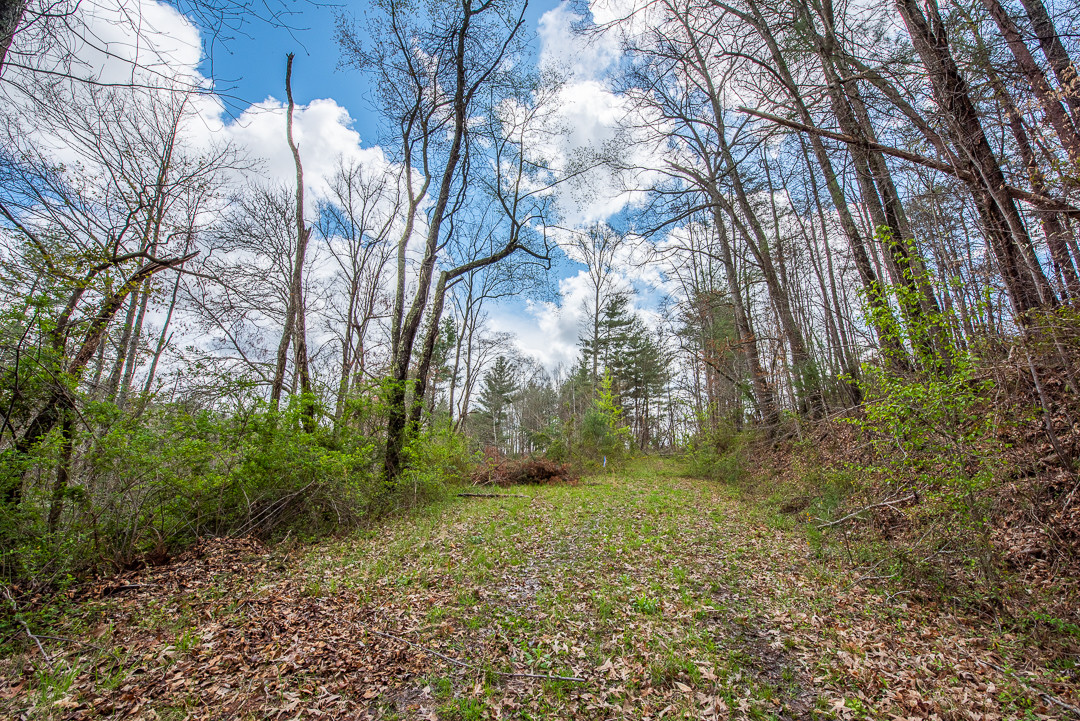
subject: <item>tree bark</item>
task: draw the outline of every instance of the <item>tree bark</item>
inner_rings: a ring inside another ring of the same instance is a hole
[[[929,77],[934,98],[944,114],[960,156],[970,165],[970,175],[977,181],[969,184],[980,212],[989,241],[1006,284],[1014,311],[1021,322],[1031,310],[1055,304],[1056,299],[1031,247],[1031,242],[1015,204],[1007,191],[1005,177],[986,137],[977,111],[970,97],[967,84],[956,65],[951,53],[947,36],[935,0],[925,3],[931,17],[924,16],[915,0],[896,0],[896,4]]]
[[[762,366],[756,337],[751,326],[735,266],[722,209],[714,200],[711,210],[720,253],[720,260],[724,267],[730,297],[732,301],[736,327],[739,341],[739,349],[750,373],[754,399],[760,417],[768,435],[773,435],[779,430],[779,412],[773,391],[768,385],[766,372]]]
[[[1080,80],[1075,67],[1059,36],[1046,8],[1041,0],[1021,0],[1034,29],[1040,45],[1054,72],[1059,84],[1059,91],[1066,101],[1070,108],[1074,125],[1080,126]]]
[[[315,406],[312,396],[306,334],[306,311],[304,299],[303,276],[307,246],[312,230],[304,222],[304,186],[303,169],[298,147],[294,138],[293,128],[295,107],[291,84],[291,77],[294,54],[288,53],[285,85],[288,104],[286,130],[287,140],[294,160],[296,189],[295,194],[295,216],[297,244],[290,291],[291,304],[294,309],[293,327],[294,343],[294,368],[299,381],[300,391],[304,399],[302,416],[305,429],[311,433],[314,429]]]
[[[0,74],[2,74],[6,61],[6,57],[22,19],[26,6],[26,0],[0,0]]]
[[[1010,130],[1016,142],[1032,188],[1036,192],[1046,194],[1047,186],[1030,141],[1019,110],[993,68],[988,68],[988,76],[996,98],[1005,112]],[[1073,265],[1068,248],[1068,233],[1065,219],[1058,214],[1050,211],[1037,211],[1036,213],[1045,235],[1053,264],[1064,280],[1064,296],[1075,300],[1080,299],[1080,277]]]
[[[69,410],[64,410],[62,414],[61,429],[61,456],[58,463],[51,495],[50,508],[47,520],[47,527],[50,534],[55,533],[63,510],[63,503],[65,492],[69,484],[73,447],[74,425],[73,413]]]
[[[1080,163],[1080,135],[1070,116],[1065,110],[1042,70],[1029,51],[1016,24],[997,0],[981,0],[981,3],[995,21],[1016,61],[1020,71],[1031,87],[1064,148],[1070,161],[1074,166]]]

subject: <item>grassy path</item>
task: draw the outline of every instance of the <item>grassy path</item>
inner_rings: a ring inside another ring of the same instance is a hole
[[[1024,649],[1017,639],[853,585],[851,576],[820,558],[802,529],[713,483],[680,477],[674,464],[644,463],[619,476],[594,477],[581,486],[514,489],[526,498],[458,499],[389,523],[367,534],[280,559],[245,543],[211,545],[174,566],[122,578],[69,611],[67,641],[47,641],[52,670],[34,649],[0,662],[0,716],[50,717],[487,719],[832,718],[970,719],[1067,718],[1070,712],[1053,700],[1077,704],[1075,671],[1042,667],[1037,649]]]

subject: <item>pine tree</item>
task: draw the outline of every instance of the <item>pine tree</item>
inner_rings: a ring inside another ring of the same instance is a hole
[[[499,356],[490,370],[485,374],[478,400],[478,409],[471,419],[475,431],[474,435],[485,445],[491,445],[503,449],[509,436],[507,425],[512,404],[517,391],[514,365],[504,356]]]
[[[610,368],[617,381],[619,377],[624,355],[628,349],[633,327],[637,320],[629,308],[630,296],[624,293],[620,293],[613,296],[606,302],[601,311],[596,338],[584,337],[579,340],[583,355],[595,361],[594,365],[601,371],[606,368]]]

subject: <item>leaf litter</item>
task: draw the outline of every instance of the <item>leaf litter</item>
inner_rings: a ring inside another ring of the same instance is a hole
[[[66,616],[44,641],[56,668],[50,670],[30,644],[0,663],[0,715],[13,718],[509,719],[514,718],[652,719],[954,719],[1067,718],[1078,701],[1075,672],[1055,667],[1035,648],[982,622],[862,588],[846,571],[815,555],[801,530],[770,523],[768,514],[713,483],[679,477],[670,465],[643,464],[623,476],[607,475],[604,486],[530,486],[526,499],[508,498],[477,504],[460,500],[388,522],[373,532],[285,556],[250,539],[207,539],[166,566],[139,569],[79,589],[71,595]]]

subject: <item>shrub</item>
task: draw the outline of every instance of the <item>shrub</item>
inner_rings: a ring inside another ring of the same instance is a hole
[[[260,405],[236,408],[230,413],[191,409],[179,404],[160,404],[124,413],[112,403],[87,403],[73,438],[71,457],[65,462],[59,433],[55,431],[24,460],[24,494],[17,507],[0,507],[0,533],[4,533],[3,575],[48,585],[67,574],[88,570],[103,561],[122,568],[143,559],[162,560],[169,551],[203,535],[256,535],[266,538],[292,532],[310,536],[352,526],[365,514],[376,491],[377,447],[369,438],[343,424],[337,428],[317,423],[309,433],[300,421],[302,404],[295,400],[279,413]],[[63,462],[70,472],[67,487],[56,486],[57,470]],[[55,525],[48,520],[54,509],[59,511]]]
[[[614,397],[612,377],[610,371],[605,371],[595,399],[582,418],[581,429],[581,443],[577,449],[583,456],[586,461],[598,462],[602,457],[612,462],[620,460],[627,454],[632,442],[632,434],[623,417],[623,410]]]

